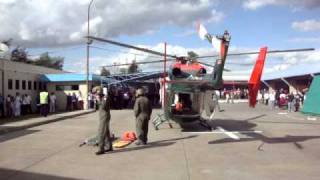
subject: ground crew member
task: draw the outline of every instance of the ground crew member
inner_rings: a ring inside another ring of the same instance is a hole
[[[43,91],[41,92],[40,93],[40,114],[45,117],[47,116],[48,112],[48,103],[49,93],[47,91]]]
[[[148,127],[148,122],[149,122],[152,111],[152,107],[150,102],[147,97],[146,97],[143,89],[138,89],[136,92],[136,100],[134,106],[134,112],[136,119],[136,131],[138,138],[138,142],[137,140],[136,145],[144,145],[147,143]]]
[[[111,138],[110,135],[110,131],[109,129],[111,116],[110,113],[110,99],[109,97],[105,98],[103,93],[102,88],[101,88],[97,90],[98,97],[99,115],[99,126],[98,133],[99,149],[96,153],[96,155],[100,155],[104,153],[104,152],[113,151]],[[107,143],[107,149],[105,149],[105,143]]]

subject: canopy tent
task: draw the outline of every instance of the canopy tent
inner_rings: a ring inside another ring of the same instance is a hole
[[[314,76],[312,83],[307,93],[302,110],[303,113],[314,115],[320,115],[320,75],[316,75],[318,76]]]

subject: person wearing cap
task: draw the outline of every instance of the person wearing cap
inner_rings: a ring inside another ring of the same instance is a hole
[[[98,137],[99,149],[96,153],[96,155],[100,155],[104,153],[109,151],[113,151],[111,138],[110,135],[110,128],[109,130],[111,116],[110,111],[110,99],[109,97],[105,98],[103,93],[102,88],[99,88],[96,93],[98,94],[99,114],[99,120]],[[107,149],[105,149],[105,145],[107,142]]]
[[[150,102],[146,96],[145,95],[144,90],[140,88],[136,92],[136,100],[134,106],[134,112],[136,119],[136,131],[138,138],[138,142],[137,140],[136,145],[144,145],[147,143],[148,127],[148,122],[149,122],[152,111],[152,107]]]

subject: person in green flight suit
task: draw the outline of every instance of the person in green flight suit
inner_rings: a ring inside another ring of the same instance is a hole
[[[136,131],[138,138],[138,142],[137,140],[136,145],[143,145],[147,144],[148,126],[148,125],[152,111],[152,107],[150,102],[148,98],[145,95],[144,90],[140,88],[141,89],[137,89],[136,94],[136,100],[134,106],[134,112],[136,119]]]
[[[98,138],[99,145],[99,149],[96,153],[96,155],[99,155],[104,154],[104,153],[109,151],[113,151],[111,138],[110,135],[110,128],[109,130],[111,116],[110,113],[110,98],[106,96],[106,98],[104,95],[102,91],[102,87],[97,90],[98,97],[98,101],[99,119]],[[105,144],[107,144],[107,148],[105,150]]]

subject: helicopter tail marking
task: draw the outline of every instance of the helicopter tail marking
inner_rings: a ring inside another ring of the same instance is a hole
[[[264,47],[260,49],[260,50],[258,58],[256,61],[253,71],[252,71],[250,79],[248,83],[249,89],[249,106],[251,107],[255,107],[256,103],[257,99],[256,101],[257,96],[260,86],[260,82],[263,70],[267,51],[267,47]]]

